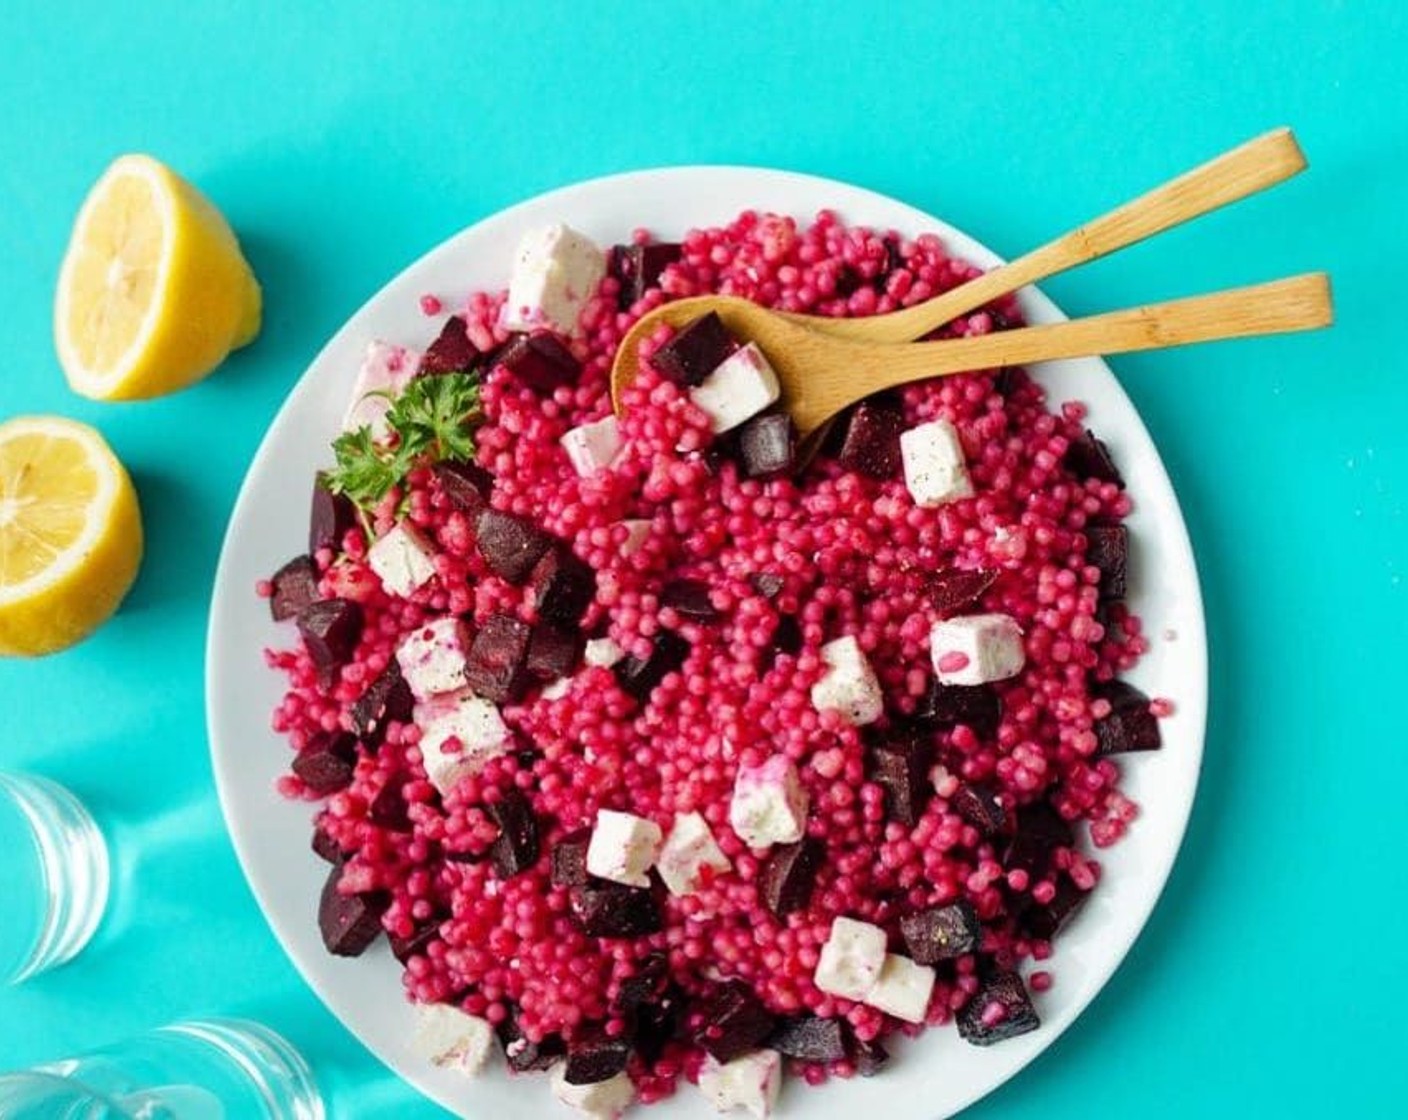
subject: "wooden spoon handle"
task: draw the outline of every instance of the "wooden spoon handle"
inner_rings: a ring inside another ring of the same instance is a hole
[[[847,405],[878,390],[940,375],[1059,359],[1168,348],[1197,342],[1309,330],[1327,326],[1334,320],[1328,277],[1326,273],[1312,273],[1263,284],[1063,322],[959,339],[856,349],[865,355],[864,366],[884,375],[866,379],[857,396],[838,377],[833,399],[798,402],[817,414],[798,418],[798,428],[805,432]]]
[[[870,342],[909,342],[997,298],[1088,261],[1101,257],[1281,182],[1303,170],[1308,164],[1290,128],[1282,127],[1247,142],[1027,254],[922,304],[881,316],[848,320],[797,314],[785,315],[795,323],[835,336]]]

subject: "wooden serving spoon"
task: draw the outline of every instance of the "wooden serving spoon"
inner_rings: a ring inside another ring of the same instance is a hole
[[[1278,184],[1306,169],[1308,163],[1291,130],[1283,126],[1252,139],[1023,256],[925,302],[883,315],[846,319],[780,312],[795,323],[851,340],[878,342],[904,342],[918,339],[954,319],[1018,289],[1116,251]]]
[[[1268,283],[1057,323],[964,338],[920,343],[859,343],[816,332],[738,297],[705,296],[675,301],[652,312],[653,326],[663,322],[679,328],[709,311],[716,312],[731,333],[760,345],[781,382],[783,403],[803,440],[841,410],[876,392],[936,376],[1065,358],[1167,348],[1196,342],[1308,330],[1330,325],[1333,319],[1328,275],[1312,273]],[[612,375],[617,412],[620,408],[619,357]],[[621,352],[632,343],[629,332]]]
[[[663,305],[640,319],[625,336],[614,359],[611,388],[616,412],[622,411],[622,390],[636,378],[640,342],[663,322],[678,328],[712,310],[717,311],[730,331],[763,347],[783,386],[783,401],[803,438],[845,407],[881,389],[947,373],[1061,356],[1075,356],[1076,351],[1005,358],[1008,353],[1028,353],[1026,342],[966,351],[934,351],[951,343],[924,343],[904,360],[905,374],[895,378],[897,354],[884,348],[919,337],[958,316],[1025,285],[1109,253],[1273,185],[1303,170],[1307,163],[1290,130],[1282,128],[1256,138],[1012,262],[922,304],[882,316],[850,320],[775,312],[735,297],[703,296]],[[1229,333],[1217,333],[1205,318],[1199,321],[1199,335],[1155,344],[1163,345],[1327,325],[1329,318],[1328,292],[1321,278],[1322,307],[1302,306],[1307,321],[1288,326],[1286,293],[1269,292],[1279,301],[1270,319],[1281,325],[1249,330],[1248,324],[1229,324]],[[1109,322],[1110,315],[1088,320],[1081,334],[1080,355],[1153,347],[1108,347],[1089,333],[1089,325]],[[1141,315],[1147,332],[1164,308],[1160,305],[1120,315]],[[1233,293],[1243,301],[1225,310],[1247,309],[1246,299],[1260,288]],[[1310,293],[1303,287],[1295,290],[1303,302]],[[951,366],[954,360],[972,360],[968,366]],[[980,338],[954,341],[971,344],[987,341]],[[1026,332],[1001,332],[1007,339]],[[1204,316],[1215,309],[1202,304]],[[873,352],[865,344],[883,346]]]

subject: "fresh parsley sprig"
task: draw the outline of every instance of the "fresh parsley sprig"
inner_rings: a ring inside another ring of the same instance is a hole
[[[418,464],[452,459],[470,461],[475,453],[473,431],[483,419],[478,376],[469,372],[417,377],[393,400],[385,419],[391,438],[378,442],[367,425],[342,434],[332,443],[337,465],[327,476],[326,483],[331,492],[343,494],[364,511],[371,512]]]

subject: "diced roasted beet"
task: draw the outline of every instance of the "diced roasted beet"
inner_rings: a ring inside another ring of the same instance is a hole
[[[937,612],[944,616],[953,615],[977,604],[981,597],[997,579],[1000,573],[996,570],[950,568],[927,575],[924,582],[927,596]]]
[[[717,621],[721,616],[711,601],[708,584],[704,580],[683,578],[672,580],[664,584],[660,592],[659,601],[661,606],[671,608],[684,617],[702,622]]]
[[[325,476],[320,474],[316,477],[312,495],[309,525],[309,554],[315,553],[321,548],[328,548],[340,553],[344,536],[356,523],[356,514],[354,505],[345,495],[333,493],[325,487]]]
[[[679,669],[687,659],[690,649],[688,642],[673,631],[660,631],[655,638],[651,654],[644,661],[633,655],[625,657],[612,668],[622,690],[644,703],[666,675]]]
[[[746,982],[735,980],[718,985],[691,1011],[690,1020],[694,1042],[720,1063],[727,1063],[758,1047],[773,1031],[777,1021]]]
[[[476,525],[476,541],[480,554],[493,572],[513,584],[520,585],[528,578],[534,567],[554,543],[551,536],[526,518],[487,508],[479,515]]]
[[[1114,483],[1123,490],[1124,481],[1110,454],[1107,445],[1087,429],[1083,435],[1070,443],[1063,459],[1063,465],[1077,477],[1083,479],[1096,479],[1100,481]]]
[[[1005,871],[1024,870],[1030,875],[1040,874],[1047,868],[1053,850],[1058,847],[1070,847],[1074,840],[1071,825],[1047,802],[1037,802],[1018,809],[1014,834],[1008,845],[1002,861]]]
[[[1128,530],[1124,524],[1095,522],[1086,525],[1085,532],[1088,542],[1086,562],[1100,570],[1101,576],[1099,587],[1100,598],[1107,600],[1124,598],[1126,594],[1129,544]]]
[[[647,888],[634,888],[611,882],[591,882],[574,892],[572,900],[574,914],[587,936],[610,938],[626,938],[642,936],[657,932],[662,928],[663,922],[661,911],[652,891]]]
[[[627,311],[635,299],[634,290],[635,265],[631,258],[634,245],[616,244],[609,249],[607,256],[607,273],[618,281],[617,305],[619,310]]]
[[[781,615],[771,637],[771,647],[776,654],[796,655],[802,647],[803,637],[801,626],[796,617],[789,615]]]
[[[872,780],[884,788],[887,814],[891,819],[912,828],[922,814],[933,788],[929,775],[933,762],[933,745],[923,733],[902,729],[890,733],[869,749]]]
[[[663,952],[654,952],[641,961],[635,972],[630,976],[621,981],[616,1002],[619,1009],[628,1014],[644,1004],[655,1002],[663,996],[671,982],[668,959]]]
[[[466,371],[475,367],[479,356],[477,350],[469,339],[466,321],[462,316],[454,315],[447,319],[435,341],[427,348],[421,358],[417,371],[418,376],[435,375]]]
[[[622,981],[616,1003],[617,1010],[626,1017],[635,1049],[648,1064],[653,1064],[662,1054],[667,1043],[678,1035],[685,996],[671,978],[667,959],[663,953],[653,953],[642,962],[636,973]]]
[[[375,751],[384,740],[387,724],[392,721],[407,722],[412,718],[414,699],[409,686],[402,675],[398,662],[393,658],[357,701],[352,706],[350,714],[354,730],[368,750]]]
[[[985,836],[991,837],[1005,830],[1008,823],[1008,816],[998,796],[996,788],[984,782],[962,784],[950,800],[950,807],[955,813]]]
[[[787,1057],[814,1063],[827,1063],[839,1060],[846,1056],[846,1033],[841,1020],[808,1015],[782,1020],[767,1041],[766,1046]]]
[[[667,267],[681,259],[683,247],[680,243],[661,242],[634,246],[632,255],[639,259],[634,266],[632,278],[638,288],[641,297],[650,288],[658,286],[659,279]]]
[[[505,703],[518,699],[529,682],[526,665],[531,629],[528,624],[508,614],[495,614],[486,619],[475,634],[466,656],[465,680],[469,688],[477,695],[495,703]]]
[[[737,461],[737,428],[727,432],[716,434],[700,453],[700,460],[711,477],[719,477],[723,472],[725,465]]]
[[[759,894],[767,908],[780,918],[809,905],[817,874],[826,852],[821,841],[807,837],[796,843],[774,847],[759,875]]]
[[[780,594],[785,585],[785,579],[781,574],[763,572],[765,573],[754,573],[748,577],[750,584],[759,595],[768,600],[773,600]]]
[[[1118,642],[1123,642],[1123,635],[1116,632],[1113,628],[1116,607],[1123,608],[1123,604],[1120,600],[1101,599],[1097,603],[1093,617],[1095,621],[1101,625],[1107,639]]]
[[[432,472],[439,484],[442,492],[454,507],[474,518],[487,508],[493,484],[492,474],[475,464],[445,460],[434,465]]]
[[[593,1084],[608,1080],[625,1069],[630,1057],[631,1049],[629,1041],[623,1037],[611,1037],[598,1025],[579,1034],[568,1046],[564,1079],[570,1084],[578,1085]]]
[[[664,379],[690,388],[699,385],[728,357],[737,349],[738,344],[715,312],[710,312],[689,324],[655,352],[650,362]]]
[[[311,846],[312,851],[320,858],[331,864],[340,864],[344,858],[344,854],[340,846],[326,830],[323,824],[320,820],[315,827],[312,839]]]
[[[906,261],[902,253],[899,241],[894,237],[885,237],[882,242],[886,252],[886,269],[878,277],[881,287],[890,273],[906,268]]]
[[[680,1030],[681,1014],[686,998],[683,991],[671,985],[660,1001],[639,1006],[630,1017],[631,1036],[635,1050],[647,1064],[652,1064],[660,1058],[669,1042],[676,1038]]]
[[[1083,891],[1067,878],[1063,876],[1058,879],[1054,896],[1049,903],[1043,904],[1033,901],[1020,912],[1018,925],[1029,936],[1049,941],[1056,936],[1089,896],[1089,892]]]
[[[1008,971],[999,971],[988,976],[981,989],[957,1015],[956,1020],[960,1036],[973,1045],[986,1046],[1035,1030],[1041,1024],[1019,974]],[[997,1018],[990,1010],[995,1005],[1001,1009],[1001,1017]]]
[[[591,568],[574,554],[565,543],[549,548],[533,568],[530,579],[536,609],[540,617],[550,622],[566,626],[577,625],[596,595],[596,578]]]
[[[395,959],[404,965],[415,955],[423,955],[428,945],[438,937],[441,923],[439,919],[433,919],[419,926],[409,937],[403,938],[388,934],[390,947]]]
[[[362,607],[357,603],[348,599],[334,598],[313,603],[299,614],[297,624],[306,649],[325,680],[338,668],[350,660],[361,635],[364,621]]]
[[[382,931],[381,916],[390,905],[391,897],[387,892],[371,892],[348,895],[341,894],[337,888],[342,875],[342,867],[338,865],[331,869],[320,899],[318,919],[323,942],[330,953],[339,956],[360,957]]]
[[[348,787],[353,779],[356,761],[356,739],[349,733],[320,732],[311,738],[295,758],[291,768],[312,793],[326,795]]]
[[[529,1040],[523,1033],[518,1023],[518,1008],[511,1004],[507,1015],[495,1026],[496,1034],[503,1048],[508,1065],[515,1072],[545,1071],[558,1061],[565,1053],[565,1045],[559,1036],[551,1035],[536,1043]]]
[[[1091,692],[1093,698],[1106,700],[1111,706],[1111,713],[1093,723],[1098,742],[1097,755],[1158,750],[1161,746],[1161,735],[1157,719],[1151,712],[1149,698],[1141,691],[1121,679],[1092,685]]]
[[[913,960],[920,964],[931,965],[975,952],[981,941],[982,927],[976,911],[967,901],[960,901],[952,904],[925,909],[901,918],[900,928]]]
[[[394,777],[386,782],[371,803],[368,810],[369,819],[380,827],[397,832],[410,832],[412,828],[408,805],[404,795],[404,778]]]
[[[583,653],[585,639],[577,628],[564,628],[545,622],[540,622],[532,628],[527,654],[526,668],[529,675],[541,681],[549,681],[570,675],[575,669]]]
[[[488,805],[488,813],[500,827],[500,834],[491,845],[489,854],[494,870],[500,879],[508,879],[530,868],[537,862],[540,852],[539,829],[538,822],[529,799],[517,789],[510,789],[498,801]]]
[[[788,474],[793,470],[796,460],[795,428],[789,415],[785,413],[764,413],[746,422],[738,431],[737,453],[742,475],[747,478],[765,479]]]
[[[904,417],[897,400],[887,397],[877,397],[862,402],[851,412],[844,440],[836,458],[843,467],[880,479],[895,478],[901,470],[900,436],[904,429]]]
[[[835,280],[835,291],[838,296],[848,297],[864,285],[864,277],[855,269],[849,265],[842,265]]]
[[[310,556],[304,555],[294,558],[280,568],[271,578],[272,591],[270,599],[271,615],[275,621],[282,621],[295,617],[304,609],[318,599],[318,575],[316,566]]]
[[[522,383],[540,393],[550,393],[562,386],[575,383],[581,371],[580,363],[565,344],[554,334],[546,331],[527,335],[519,335],[508,343],[496,358],[496,363],[505,367]]]
[[[929,688],[912,717],[915,723],[938,730],[947,730],[958,724],[966,724],[979,738],[988,739],[996,735],[1001,716],[1001,701],[995,689],[990,684],[970,685],[952,685],[942,683],[935,679],[930,684]]]
[[[858,1039],[854,1041],[852,1058],[857,1072],[861,1077],[872,1077],[881,1073],[890,1060],[890,1054],[878,1040],[868,1041]]]
[[[681,258],[683,245],[677,243],[614,245],[609,255],[609,271],[620,283],[617,306],[621,310],[627,310],[644,295],[647,290],[657,286],[664,269]]]
[[[551,850],[551,881],[554,886],[572,888],[584,886],[588,879],[586,868],[586,854],[591,831],[584,829],[573,833],[559,841]]]

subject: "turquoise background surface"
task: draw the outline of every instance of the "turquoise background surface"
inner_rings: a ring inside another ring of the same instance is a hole
[[[1204,580],[1212,650],[1212,713],[1204,776],[1187,843],[1161,905],[1127,963],[1080,1022],[1028,1071],[970,1111],[976,1117],[1401,1115],[1408,1084],[1403,1037],[1408,966],[1396,941],[1408,920],[1403,801],[1408,763],[1401,708],[1408,634],[1408,375],[1399,326],[1408,279],[1408,23],[1402,3],[591,4],[7,3],[0,6],[0,346],[0,415],[52,411],[98,424],[133,472],[144,504],[150,554],[122,614],[86,645],[46,661],[0,663],[0,767],[40,771],[72,785],[108,824],[120,868],[113,914],[91,950],[75,965],[0,997],[0,1068],[59,1056],[186,1016],[248,1014],[290,1035],[317,1066],[337,1117],[442,1117],[360,1049],[306,990],[268,932],[234,861],[212,790],[202,703],[204,619],[222,531],[245,467],[282,399],[327,336],[394,272],[466,224],[538,191],[617,170],[702,161],[771,165],[849,179],[940,214],[1010,256],[1271,125],[1295,126],[1313,170],[1269,194],[1047,285],[1068,313],[1081,314],[1325,267],[1334,274],[1340,323],[1331,333],[1118,358],[1113,365],[1154,433],[1184,504]],[[117,153],[154,153],[199,183],[231,218],[266,289],[264,336],[201,387],[152,404],[99,406],[67,391],[49,341],[51,285],[82,194]]]

